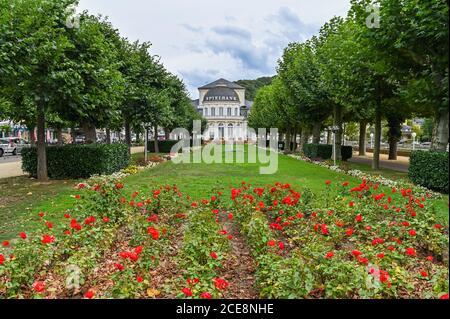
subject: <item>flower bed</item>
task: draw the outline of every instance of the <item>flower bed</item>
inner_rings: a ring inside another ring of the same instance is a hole
[[[21,233],[13,240],[3,242],[0,251],[0,298],[223,298],[245,296],[271,298],[448,298],[448,227],[441,225],[436,221],[427,196],[423,196],[411,188],[391,188],[389,192],[382,192],[379,184],[364,179],[357,185],[324,181],[323,191],[316,195],[306,188],[295,190],[290,185],[280,183],[256,188],[244,182],[230,191],[215,191],[203,201],[194,202],[174,185],[159,186],[127,192],[122,180],[125,175],[135,172],[131,167],[124,173],[94,177],[78,185],[75,205],[56,219],[48,220],[45,212],[36,212],[42,227],[33,233]],[[237,273],[234,268],[240,261],[242,265]],[[241,251],[244,244],[250,254]]]

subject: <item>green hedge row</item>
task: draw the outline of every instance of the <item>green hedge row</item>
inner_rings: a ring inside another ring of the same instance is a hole
[[[158,141],[159,154],[160,153],[170,153],[173,146],[179,142],[181,141],[177,140],[164,140],[162,141]],[[155,153],[154,142],[155,141],[151,140],[149,141],[148,142],[148,151],[152,153]],[[190,148],[191,146],[192,148],[193,144],[192,138],[190,141]],[[204,141],[202,140],[200,141],[201,145],[204,145]],[[180,148],[179,152],[183,151]]]
[[[449,194],[449,154],[446,152],[414,151],[411,154],[408,175],[412,182],[430,189]]]
[[[49,177],[54,179],[79,178],[86,178],[96,174],[110,174],[120,170],[129,164],[130,158],[127,145],[118,143],[116,144],[99,144],[77,145],[47,146],[47,159],[48,173]],[[37,149],[34,147],[22,149],[22,167],[24,171],[35,177],[37,176]]]
[[[332,145],[328,144],[303,144],[303,148],[302,148],[304,155],[310,158],[315,159],[319,158],[324,160],[332,158]],[[341,146],[341,150],[342,160],[346,161],[352,157],[353,150],[351,146]]]

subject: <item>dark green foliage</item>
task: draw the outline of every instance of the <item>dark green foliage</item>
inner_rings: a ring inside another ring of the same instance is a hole
[[[438,191],[449,194],[449,154],[445,152],[412,151],[410,158],[410,163],[408,175],[413,183]]]
[[[305,156],[312,159],[330,159],[332,156],[332,145],[326,144],[303,144],[303,149],[302,149]]]
[[[303,152],[306,157],[313,159],[331,159],[333,154],[332,145],[328,144],[303,144]],[[346,161],[352,157],[353,150],[351,146],[341,146],[342,161]]]
[[[47,146],[47,161],[49,177],[54,179],[77,178],[86,178],[96,174],[110,174],[120,170],[128,165],[130,159],[127,146],[124,144],[91,144],[87,145]],[[37,173],[37,155],[35,147],[22,149],[22,166],[23,170],[29,173],[32,177],[36,177]]]
[[[260,78],[253,80],[241,80],[234,82],[246,88],[246,99],[252,101],[253,101],[255,97],[257,92],[261,87],[266,86],[271,84],[274,78],[275,77],[260,77]]]
[[[159,152],[162,153],[170,153],[171,150],[174,145],[180,141],[174,140],[166,140],[164,141],[158,141]],[[148,144],[148,151],[153,153],[155,152],[154,145],[154,141],[149,141]]]
[[[347,161],[348,159],[352,158],[353,153],[353,149],[352,146],[341,146],[341,153],[342,159],[343,161]]]

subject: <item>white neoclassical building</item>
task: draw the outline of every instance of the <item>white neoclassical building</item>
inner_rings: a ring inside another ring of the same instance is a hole
[[[198,112],[204,116],[208,123],[208,127],[205,133],[205,138],[213,140],[231,140],[242,141],[246,139],[247,135],[247,119],[253,102],[245,100],[245,88],[237,84],[224,79],[220,79],[199,88],[199,99],[192,101]],[[255,139],[252,134],[249,139]]]

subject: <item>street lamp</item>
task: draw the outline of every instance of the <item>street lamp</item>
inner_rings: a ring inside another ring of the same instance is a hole
[[[371,142],[371,148],[373,151],[374,145],[373,146],[374,141],[374,133],[372,133],[370,134]]]
[[[413,139],[412,145],[412,149],[414,152],[415,148],[415,140],[417,135],[416,132],[414,132],[411,134]]]
[[[148,157],[148,134],[150,127],[151,129],[151,124],[146,124],[148,123],[144,124],[145,132],[144,145],[145,143],[144,158],[145,162],[147,165]]]
[[[332,126],[327,129],[332,132],[333,146],[332,150],[333,154],[333,158],[334,166],[336,166],[336,156],[337,158],[336,149],[336,134],[339,130],[339,126]]]

